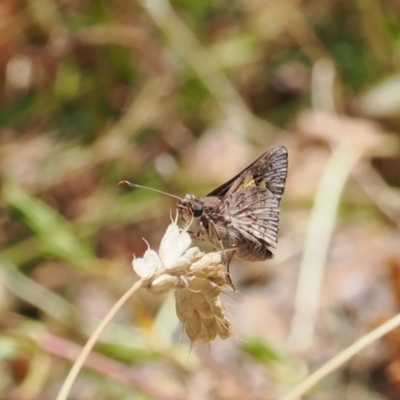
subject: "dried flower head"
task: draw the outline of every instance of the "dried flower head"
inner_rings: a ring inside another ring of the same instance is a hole
[[[191,247],[192,241],[186,230],[182,230],[177,226],[176,222],[172,222],[168,227],[162,239],[158,253],[148,248],[142,258],[134,258],[132,264],[135,274],[139,277],[145,279],[144,287],[156,294],[164,293],[170,290],[175,290],[176,308],[177,316],[182,323],[187,334],[192,342],[201,341],[208,343],[218,336],[225,339],[232,335],[232,327],[226,315],[219,295],[223,289],[231,290],[231,285],[223,265],[220,252],[203,253],[198,247]]]

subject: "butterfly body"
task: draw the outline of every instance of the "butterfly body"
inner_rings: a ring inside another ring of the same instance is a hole
[[[277,147],[265,153],[253,163],[229,181],[213,191],[205,197],[198,197],[191,195],[186,195],[177,205],[178,212],[182,219],[191,222],[189,231],[194,239],[208,240],[216,249],[234,251],[234,255],[241,259],[249,261],[260,261],[271,258],[277,243],[280,203],[284,188],[287,171],[287,150],[283,147]]]

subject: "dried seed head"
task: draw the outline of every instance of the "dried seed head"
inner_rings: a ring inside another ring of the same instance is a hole
[[[214,340],[218,336],[225,339],[232,335],[233,332],[232,327],[225,313],[219,297],[219,293],[215,296],[210,295],[210,290],[208,293],[200,292],[195,292],[185,289],[175,291],[176,307],[177,316],[184,325],[185,331],[192,342],[199,341],[208,343]]]
[[[175,290],[176,308],[177,316],[184,326],[186,332],[192,342],[199,341],[209,343],[218,336],[224,339],[232,335],[232,326],[227,318],[219,296],[223,288],[231,289],[221,258],[221,254],[217,252],[204,253],[196,247],[190,247],[192,241],[188,233],[180,230],[176,223],[172,222],[169,226],[161,242],[160,248],[158,253],[151,249],[147,250],[142,258],[134,258],[132,263],[135,274],[142,278],[146,278],[146,287],[153,293],[157,294],[164,293],[170,290]]]

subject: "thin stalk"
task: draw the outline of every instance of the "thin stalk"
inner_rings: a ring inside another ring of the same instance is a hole
[[[295,352],[304,352],[312,342],[315,328],[315,321],[319,303],[319,298],[329,246],[334,227],[341,196],[344,186],[353,168],[362,157],[366,149],[364,146],[358,146],[349,139],[345,139],[334,151],[326,166],[319,184],[310,218],[309,228],[307,233],[303,256],[300,269],[295,300],[295,311],[288,340],[289,347]]]
[[[319,382],[327,376],[336,370],[355,355],[374,342],[399,326],[400,326],[400,314],[397,315],[369,333],[361,338],[349,347],[344,350],[321,367],[302,382],[280,400],[294,400],[298,399]]]
[[[104,330],[127,300],[131,297],[133,293],[141,287],[145,279],[140,279],[122,296],[112,308],[93,333],[83,348],[79,356],[76,360],[71,369],[56,399],[57,400],[66,400],[70,392],[71,388],[77,377],[88,356]]]

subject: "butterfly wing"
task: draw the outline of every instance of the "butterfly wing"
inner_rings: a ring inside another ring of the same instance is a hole
[[[287,149],[282,146],[269,150],[233,178],[208,194],[207,196],[215,196],[219,197],[228,196],[237,191],[249,187],[263,187],[280,199],[283,193],[287,173],[288,159]]]
[[[226,204],[226,211],[230,216],[232,227],[239,233],[240,237],[239,243],[243,243],[244,247],[247,245],[261,245],[273,250],[277,243],[279,218],[279,207],[280,199],[268,190],[261,187],[250,187],[245,190],[239,190],[229,197]]]
[[[240,234],[242,243],[237,252],[250,253],[256,249],[265,256],[271,255],[270,249],[274,249],[277,243],[280,205],[280,201],[284,190],[287,173],[288,161],[286,147],[277,147],[267,152],[242,172],[231,182],[229,187],[223,187],[226,192],[224,197],[227,215],[229,215],[234,230]]]

